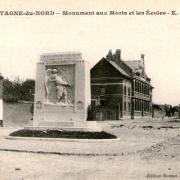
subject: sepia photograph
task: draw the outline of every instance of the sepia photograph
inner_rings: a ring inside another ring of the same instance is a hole
[[[135,179],[139,180],[158,179],[180,179],[180,68],[180,2],[176,0],[139,0],[135,1],[129,0],[67,0],[37,0],[26,1],[14,0],[0,0],[0,149],[0,180],[124,180]]]

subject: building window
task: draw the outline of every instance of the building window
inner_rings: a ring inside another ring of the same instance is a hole
[[[141,91],[140,90],[140,85],[138,81],[137,83],[137,92]]]
[[[105,100],[104,96],[100,96],[99,100],[100,98],[100,105],[103,106],[105,105]]]
[[[138,82],[136,80],[136,92],[138,92]]]
[[[124,102],[124,111],[126,111],[126,102]]]
[[[138,91],[140,94],[141,90],[141,83],[139,81],[139,91]]]
[[[111,116],[110,111],[107,111],[107,118],[109,121]]]
[[[148,102],[146,102],[146,111],[148,111]]]
[[[128,107],[129,113],[131,110],[131,104],[132,103],[128,102]]]
[[[97,104],[97,100],[91,100],[91,107],[95,107]]]
[[[103,106],[105,105],[105,100],[103,99],[100,100],[100,105]]]
[[[149,103],[149,112],[152,113],[152,110],[150,102]]]
[[[138,100],[138,111],[140,111],[140,100]]]
[[[144,94],[147,94],[147,86],[145,84],[144,90]]]
[[[147,108],[146,104],[146,100],[144,103],[144,110],[146,111]]]
[[[128,96],[130,96],[130,87],[128,87]]]
[[[124,95],[126,95],[126,84],[124,87]]]
[[[144,110],[145,112],[146,110],[145,103],[146,103],[144,100],[143,104],[144,108],[143,106]]]
[[[141,93],[141,83],[139,81],[139,93]]]
[[[145,94],[145,85],[143,83],[143,86],[142,93]]]
[[[100,89],[101,96],[102,95],[106,94],[105,93],[105,88],[104,87]]]
[[[149,86],[146,85],[145,88],[144,94],[149,95]]]
[[[137,81],[135,81],[135,90],[137,93]]]

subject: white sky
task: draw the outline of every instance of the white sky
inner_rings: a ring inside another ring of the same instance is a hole
[[[39,60],[40,54],[67,51],[81,51],[84,59],[90,62],[91,67],[104,56],[106,55],[109,49],[121,49],[123,59],[128,60],[139,59],[141,53],[145,53],[145,59],[146,71],[148,75],[152,80],[152,84],[155,88],[153,94],[153,102],[165,104],[164,103],[176,105],[180,103],[180,15],[176,16],[99,16],[66,16],[57,15],[53,16],[35,16],[31,17],[5,16],[0,16],[0,71],[4,77],[11,78],[17,76],[21,78],[35,78],[36,64]],[[123,11],[136,10],[143,11],[148,9],[153,10],[180,10],[180,4],[177,0],[161,1],[141,1],[143,0],[136,1],[100,0],[78,1],[69,0],[57,1],[59,0],[38,1],[38,3],[34,0],[21,2],[16,0],[8,1],[0,0],[0,10],[52,10],[59,12],[64,10],[73,11],[107,11],[114,10],[118,11],[125,10]]]

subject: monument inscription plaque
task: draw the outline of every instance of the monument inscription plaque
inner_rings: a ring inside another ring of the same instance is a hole
[[[79,127],[86,126],[87,114],[88,108],[90,104],[90,82],[89,67],[86,61],[82,60],[82,55],[78,52],[70,52],[66,53],[48,54],[40,56],[40,61],[37,65],[36,81],[35,88],[35,96],[34,117],[34,121],[33,125],[36,126],[61,127]]]

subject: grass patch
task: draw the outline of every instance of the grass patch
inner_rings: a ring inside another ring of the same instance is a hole
[[[158,128],[167,129],[179,129],[179,127],[171,126],[162,126]]]
[[[180,123],[180,120],[178,119],[179,120],[175,119],[167,122],[172,123]]]
[[[116,136],[103,131],[99,132],[89,132],[75,131],[71,131],[53,130],[37,130],[23,129],[14,132],[10,134],[10,136],[27,137],[33,137],[50,138],[61,138],[78,139],[113,139],[117,138]]]
[[[150,125],[146,125],[148,126],[142,126],[142,128],[147,129],[152,129],[154,127]]]

